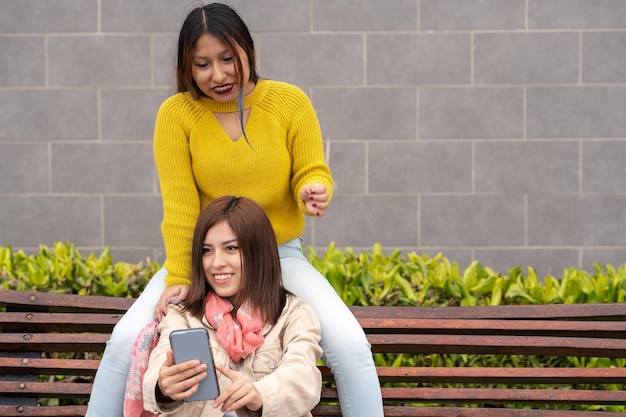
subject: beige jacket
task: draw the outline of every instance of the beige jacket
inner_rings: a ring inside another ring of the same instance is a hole
[[[212,407],[212,401],[160,403],[156,402],[155,393],[159,371],[166,358],[166,352],[171,349],[169,339],[170,332],[178,329],[204,327],[208,329],[215,362],[231,369],[238,369],[240,365],[243,373],[253,380],[263,399],[262,412],[253,412],[245,408],[236,411],[239,417],[300,417],[311,416],[310,410],[319,403],[321,388],[321,375],[316,364],[322,353],[319,343],[321,336],[321,328],[317,317],[309,304],[291,294],[278,321],[273,327],[267,324],[263,327],[264,343],[252,354],[247,357],[239,364],[234,364],[228,355],[218,343],[215,337],[215,330],[204,317],[200,320],[182,312],[180,306],[170,305],[167,314],[159,324],[159,343],[150,355],[149,365],[144,377],[143,384],[144,408],[149,411],[177,417],[206,417],[223,416],[222,412]],[[230,380],[218,372],[219,385],[222,390],[230,384]]]

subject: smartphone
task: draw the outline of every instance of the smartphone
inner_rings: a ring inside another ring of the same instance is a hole
[[[210,344],[208,331],[204,328],[190,328],[192,329],[175,330],[170,333],[170,341],[173,353],[175,363],[180,363],[194,359],[198,359],[207,366],[207,377],[200,382],[198,390],[190,397],[184,401],[202,401],[215,399],[219,394],[219,387]]]

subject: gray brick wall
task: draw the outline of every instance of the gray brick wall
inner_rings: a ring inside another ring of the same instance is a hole
[[[560,275],[564,267],[592,268],[594,262],[624,264],[626,257],[626,5],[622,0],[230,0],[253,30],[262,76],[295,83],[307,91],[317,110],[327,146],[329,163],[337,181],[336,197],[325,218],[308,220],[305,241],[323,251],[332,240],[339,246],[368,251],[376,241],[389,250],[397,248],[432,255],[440,252],[463,267],[475,259],[500,271],[518,265],[535,267],[539,273]],[[67,239],[85,251],[98,251],[109,244],[116,259],[135,262],[149,257],[163,262],[160,223],[162,212],[151,142],[155,114],[161,101],[173,92],[173,66],[178,28],[190,8],[201,3],[193,0],[0,0],[0,244],[32,251],[39,245]]]

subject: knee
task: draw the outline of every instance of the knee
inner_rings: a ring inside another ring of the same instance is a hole
[[[358,343],[347,342],[345,341],[342,345],[336,344],[329,346],[322,346],[323,350],[323,360],[335,375],[347,375],[358,374],[366,370],[374,367],[374,361],[370,345],[367,341]]]
[[[141,331],[149,322],[147,322],[127,313],[116,325],[113,330],[110,338],[109,343],[114,345],[121,344],[132,346]]]
[[[325,338],[323,337],[320,343],[322,347],[325,356],[334,362],[349,363],[361,363],[364,361],[371,360],[372,356],[371,346],[363,334],[363,337],[349,338],[351,337],[331,338]]]
[[[132,345],[136,338],[139,333],[134,327],[124,326],[118,323],[113,330],[110,338],[107,345]]]

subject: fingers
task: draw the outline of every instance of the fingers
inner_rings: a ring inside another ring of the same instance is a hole
[[[329,198],[327,190],[325,186],[320,184],[311,184],[303,188],[301,195],[303,201],[310,214],[317,216],[323,216],[329,204],[328,199]]]
[[[220,389],[220,395],[215,399],[213,403],[213,407],[216,408],[222,406],[222,412],[228,411],[224,407],[224,403],[227,401],[231,394],[233,386],[231,385],[225,389]],[[214,368],[219,372],[224,375],[232,381],[235,379],[234,371],[233,371],[228,368],[216,363]]]
[[[162,299],[164,298],[162,296],[157,303],[155,307],[154,314],[155,319],[157,320],[161,320],[166,313],[166,311],[167,303],[163,303]]]
[[[191,396],[197,391],[199,382],[207,377],[206,365],[197,360],[188,361],[178,364],[174,363],[172,351],[166,353],[166,360],[159,370],[159,375],[158,384],[161,391],[164,395],[174,400],[182,400]]]
[[[156,320],[161,320],[163,316],[167,314],[167,307],[173,297],[177,298],[179,302],[185,300],[187,296],[190,288],[186,285],[176,285],[167,288],[161,295],[155,307],[154,316]]]
[[[172,292],[172,287],[165,290],[161,295],[155,307],[154,315],[156,320],[160,320],[166,314],[168,302]]]
[[[246,407],[253,411],[260,409],[260,406],[254,405],[257,397],[255,391],[257,390],[251,386],[242,386],[235,391],[231,393],[227,400],[222,404],[221,408],[221,412],[232,411],[245,407]]]
[[[179,290],[178,293],[178,301],[180,302],[185,301],[188,295],[190,286],[185,285],[181,285]]]
[[[216,370],[221,373],[227,377],[232,381],[234,376],[235,376],[236,371],[231,370],[227,367],[225,367],[217,363],[214,365]]]
[[[250,379],[240,372],[232,370],[226,367],[216,364],[216,369],[221,373],[232,381],[232,384],[225,389],[221,391],[220,395],[214,400],[213,407],[216,408],[221,407],[221,412],[231,411],[246,407],[253,411],[259,410],[262,406],[262,400],[260,394]]]
[[[312,184],[304,187],[303,192],[306,193],[306,199],[308,200],[320,202],[326,202],[328,198],[328,194],[325,186],[320,184]]]
[[[166,351],[166,362],[163,364],[167,366],[171,366],[175,365],[175,363],[172,350],[168,350],[170,351]]]
[[[307,209],[312,215],[321,216],[325,213],[326,208],[328,207],[328,203],[327,200],[322,201],[310,200],[304,202]]]
[[[306,202],[305,205],[309,213],[312,215],[319,217],[323,216],[325,212],[325,207],[322,206],[313,202]]]

